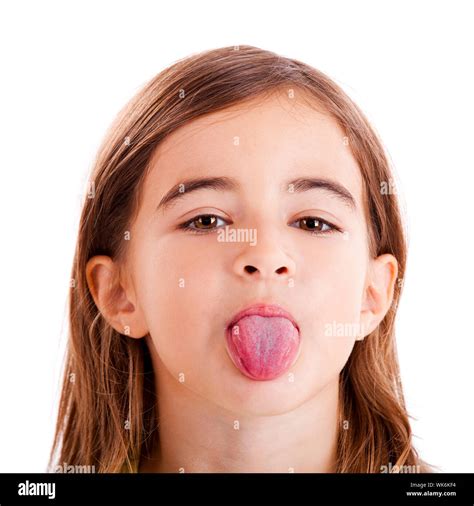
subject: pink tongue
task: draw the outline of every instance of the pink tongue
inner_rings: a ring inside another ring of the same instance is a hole
[[[291,321],[282,317],[267,317],[252,315],[241,318],[230,330],[229,346],[236,366],[244,373],[255,379],[263,380],[275,378],[280,375],[292,365],[298,350],[299,342],[299,333]]]

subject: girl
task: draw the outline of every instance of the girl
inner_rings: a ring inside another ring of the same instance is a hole
[[[181,60],[154,77],[120,113],[99,150],[84,203],[72,273],[70,300],[70,337],[55,439],[49,464],[90,465],[98,472],[418,472],[428,470],[413,447],[411,429],[404,402],[395,345],[394,323],[405,270],[406,244],[395,192],[383,190],[393,180],[383,146],[361,111],[331,79],[306,64],[251,46],[236,46],[207,51]]]

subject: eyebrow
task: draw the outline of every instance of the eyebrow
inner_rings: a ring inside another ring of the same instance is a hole
[[[223,192],[237,192],[241,187],[240,183],[235,179],[230,177],[204,177],[202,178],[193,178],[185,180],[175,185],[164,195],[157,207],[157,210],[165,211],[187,195],[193,192],[204,189],[210,189]],[[300,177],[286,181],[281,188],[281,192],[298,193],[302,193],[307,191],[316,189],[323,190],[337,198],[354,212],[356,209],[356,203],[354,198],[350,192],[342,185],[335,181],[323,178],[317,178]]]

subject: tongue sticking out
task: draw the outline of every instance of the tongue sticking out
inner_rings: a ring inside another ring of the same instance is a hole
[[[298,352],[300,339],[299,332],[290,320],[282,317],[267,317],[255,315],[250,315],[242,318],[228,329],[227,335],[228,349],[235,365],[244,374],[255,380],[268,380],[278,377],[292,365]]]

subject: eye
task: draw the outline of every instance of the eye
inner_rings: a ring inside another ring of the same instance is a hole
[[[300,218],[293,223],[303,222],[304,226],[303,230],[306,230],[316,235],[323,235],[333,233],[337,231],[341,233],[341,229],[335,225],[328,222],[318,217],[307,216]]]
[[[205,234],[211,232],[221,227],[214,226],[220,219],[226,224],[225,220],[216,215],[208,214],[202,214],[194,217],[186,222],[179,225],[178,228],[194,234]],[[324,235],[336,232],[336,231],[341,232],[340,228],[318,217],[308,216],[297,219],[294,223],[302,222],[306,228],[302,229],[317,235]]]
[[[207,233],[211,232],[218,227],[212,226],[217,223],[217,220],[225,221],[218,216],[209,214],[205,214],[196,216],[184,223],[179,225],[179,228],[189,232],[198,234]],[[197,224],[197,226],[190,227],[194,224]]]

